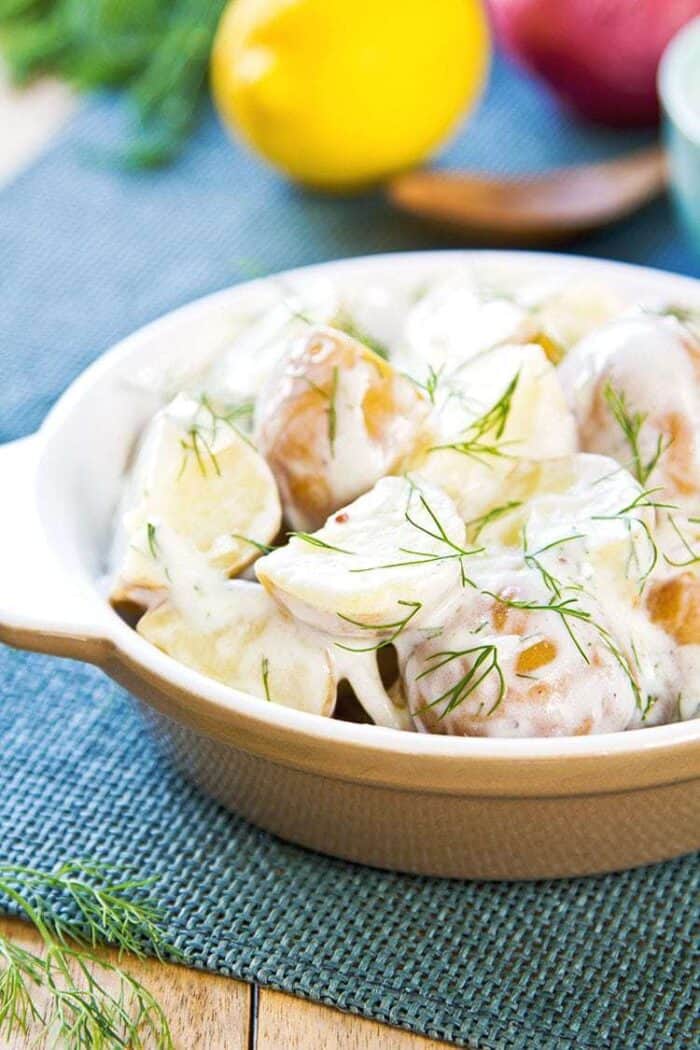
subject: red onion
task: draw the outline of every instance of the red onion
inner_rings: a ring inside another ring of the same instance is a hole
[[[645,125],[657,121],[659,112],[656,85],[656,70],[662,52],[673,35],[694,16],[700,15],[700,0],[489,0],[497,35],[506,50],[533,72],[545,80],[560,99],[582,114],[596,121],[617,126]]]

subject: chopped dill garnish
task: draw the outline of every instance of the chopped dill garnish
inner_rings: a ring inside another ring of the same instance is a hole
[[[151,522],[147,522],[147,540],[149,552],[153,560],[158,560],[159,555],[156,537],[156,526]]]
[[[654,451],[648,461],[643,458],[640,443],[641,431],[648,417],[648,413],[632,412],[628,406],[624,392],[616,391],[609,380],[605,386],[603,392],[606,402],[630,449],[632,473],[643,487],[658,464],[661,457],[668,449],[673,439],[665,440],[663,434],[658,434]]]
[[[341,548],[325,542],[315,535],[301,531],[294,531],[287,534],[290,539],[294,538],[306,543],[314,547],[348,555],[353,555],[356,553],[345,549]]]
[[[271,697],[269,685],[269,659],[264,655],[261,660],[261,674],[265,698],[269,702],[271,702]]]
[[[498,684],[497,698],[487,713],[487,717],[494,713],[506,695],[505,679],[498,660],[498,650],[495,644],[483,644],[461,650],[450,650],[440,651],[430,655],[427,660],[439,660],[416,677],[417,681],[435,672],[454,660],[463,657],[478,654],[469,669],[455,684],[425,706],[422,710],[429,710],[446,701],[445,709],[438,715],[439,720],[446,717],[472,695],[490,674],[495,673]]]
[[[337,647],[350,652],[366,652],[377,651],[393,643],[416,615],[422,607],[422,602],[398,600],[397,604],[406,607],[411,610],[403,619],[399,619],[393,622],[382,624],[366,624],[339,613],[337,615],[344,621],[365,630],[378,631],[392,631],[390,636],[374,645],[365,647],[353,647],[339,642],[335,643]]]
[[[591,517],[591,521],[614,521],[619,520],[625,524],[629,533],[632,550],[628,562],[628,572],[632,559],[636,560],[639,573],[640,592],[643,588],[658,562],[658,547],[649,527],[643,519],[634,515],[634,511],[646,509],[658,509],[669,510],[676,509],[674,505],[657,501],[651,498],[655,492],[660,492],[660,488],[644,489],[628,504],[615,513],[608,515],[595,515]],[[646,569],[642,570],[637,553],[632,540],[632,531],[634,526],[639,526],[648,542],[650,551],[650,562]]]
[[[403,373],[414,385],[425,392],[431,404],[435,404],[437,388],[443,371],[443,367],[436,371],[432,365],[428,365],[428,373],[425,382],[420,381],[414,377],[407,373]]]
[[[211,469],[215,475],[220,477],[222,473],[217,455],[214,449],[220,426],[227,427],[245,442],[252,447],[252,441],[236,426],[236,421],[251,415],[254,407],[252,402],[246,402],[219,410],[211,402],[206,394],[201,394],[199,400],[199,405],[192,422],[186,430],[187,437],[180,440],[183,456],[177,480],[183,476],[188,460],[192,455],[202,476],[207,477]]]
[[[528,549],[526,530],[523,527],[523,557],[527,566],[538,571],[545,585],[555,598],[560,598],[566,586],[546,568],[539,559],[541,555],[551,550],[573,541],[585,538],[583,533],[576,533],[550,542],[534,551]]]
[[[683,568],[700,562],[700,555],[692,546],[687,538],[682,532],[673,515],[669,514],[668,519],[672,527],[682,544],[688,555],[687,560],[678,561],[670,558],[664,553],[664,559],[669,565],[679,568]],[[693,524],[700,523],[698,519],[688,518],[688,521]]]
[[[365,346],[371,350],[378,356],[384,360],[389,360],[389,351],[387,346],[370,335],[349,317],[344,317],[336,321],[335,325],[338,329]]]
[[[180,445],[183,450],[183,458],[178,476],[178,480],[183,476],[189,457],[192,453],[202,476],[207,477],[208,473],[207,462],[211,465],[215,474],[220,477],[222,472],[216,455],[207,439],[203,435],[199,426],[193,425],[186,430],[190,441],[181,438]]]
[[[332,380],[331,391],[329,399],[328,416],[328,439],[332,458],[335,456],[335,444],[337,425],[337,416],[336,401],[338,386],[339,367],[335,366],[332,373]]]
[[[327,391],[308,377],[303,377],[304,382],[316,393],[321,397],[328,402],[327,415],[327,432],[329,445],[332,457],[335,457],[335,444],[337,425],[337,415],[336,400],[338,387],[339,371],[338,366],[335,366],[332,371],[331,390]]]
[[[511,381],[502,395],[488,410],[470,424],[465,430],[461,439],[455,442],[433,446],[429,451],[434,451],[451,449],[482,462],[484,457],[510,458],[505,450],[507,443],[501,441],[510,413],[513,399],[521,373],[519,371]]]
[[[480,516],[469,520],[465,523],[467,528],[473,528],[472,542],[476,542],[480,534],[485,527],[495,521],[522,505],[522,501],[513,500],[497,506]]]
[[[230,534],[232,538],[251,545],[258,549],[263,554],[268,554],[276,549],[274,546],[262,543],[244,535],[235,533]]]
[[[416,521],[410,514],[410,501],[404,515],[409,524],[432,539],[446,545],[450,552],[445,554],[438,554],[428,551],[423,551],[400,547],[398,552],[413,556],[411,559],[349,570],[356,573],[369,572],[418,565],[425,565],[450,560],[457,560],[460,568],[460,578],[462,586],[475,586],[466,574],[463,558],[483,552],[484,548],[465,549],[450,539],[434,511],[415,484],[410,496],[419,491],[419,501],[435,526],[436,532]]]
[[[563,598],[560,591],[564,589],[559,583],[559,594],[553,593],[550,601],[546,603],[535,600],[522,600],[510,599],[485,589],[482,593],[511,608],[533,611],[552,612],[560,617],[562,624],[585,663],[589,664],[590,660],[576,635],[571,621],[587,623],[596,631],[605,646],[615,659],[628,680],[635,699],[636,706],[642,711],[643,707],[640,688],[632,672],[629,661],[617,645],[607,628],[595,620],[590,612],[580,607],[576,597]]]

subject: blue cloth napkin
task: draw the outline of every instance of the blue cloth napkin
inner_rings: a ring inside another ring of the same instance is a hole
[[[323,857],[278,841],[205,799],[164,762],[125,692],[88,666],[0,650],[0,856],[38,866],[85,855],[132,864],[140,873],[160,876],[154,892],[165,912],[169,933],[190,964],[268,985],[479,1050],[678,1050],[692,1046],[697,991],[693,931],[697,915],[698,865],[693,857],[621,875],[534,884],[463,883],[388,874]],[[168,171],[135,175],[115,170],[103,158],[119,135],[121,113],[108,97],[86,105],[44,157],[0,194],[0,439],[8,440],[35,430],[57,396],[88,362],[122,335],[188,299],[261,273],[340,256],[440,246],[436,234],[389,211],[380,194],[342,200],[308,194],[290,186],[226,140],[210,113],[183,158]],[[439,162],[513,172],[607,156],[644,139],[575,125],[529,80],[498,61],[479,114]],[[571,250],[699,274],[700,266],[663,200],[622,224],[578,243]]]

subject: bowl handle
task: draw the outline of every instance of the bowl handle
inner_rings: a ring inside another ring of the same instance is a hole
[[[51,549],[40,516],[37,497],[37,474],[41,448],[39,435],[0,445],[0,490],[4,494],[3,507],[0,517],[0,641],[24,649],[99,662],[111,648],[107,635],[106,613],[77,572],[71,573]]]

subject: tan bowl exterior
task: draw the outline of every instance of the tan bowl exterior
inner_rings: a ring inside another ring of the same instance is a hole
[[[82,558],[93,526],[113,513],[100,471],[105,460],[116,461],[121,453],[101,418],[120,418],[131,402],[114,391],[116,374],[155,343],[164,344],[239,292],[234,289],[186,308],[142,330],[91,368],[62,398],[37,436],[0,447],[0,487],[13,494],[0,518],[0,640],[19,647],[93,662],[142,700],[145,717],[179,767],[205,791],[250,820],[292,842],[350,860],[395,870],[457,878],[512,879],[582,875],[628,868],[674,857],[700,847],[700,721],[603,736],[522,741],[435,737],[343,723],[266,703],[211,681],[168,658],[127,627],[108,606],[97,585],[98,567]],[[518,253],[519,265],[569,268],[573,272],[603,271],[629,283],[687,293],[696,287],[684,279],[623,266]],[[438,264],[428,255],[401,260],[353,260],[354,268]],[[112,441],[86,453],[85,430],[92,411],[96,443]],[[484,253],[500,265],[505,253]]]
[[[567,759],[513,763],[512,778],[504,777],[503,760],[446,762],[442,756],[423,758],[418,776],[415,756],[383,754],[379,768],[376,755],[357,749],[319,747],[318,740],[290,739],[288,731],[260,730],[253,720],[239,726],[163,682],[145,681],[138,669],[118,662],[105,668],[122,684],[146,700],[142,712],[176,766],[208,794],[247,819],[292,842],[348,860],[403,872],[471,879],[530,879],[583,875],[620,870],[667,859],[700,848],[700,748],[696,741],[676,750],[676,783],[655,783],[654,760],[635,771],[627,756],[600,756],[595,763]],[[635,775],[649,783],[635,790],[626,786]]]

